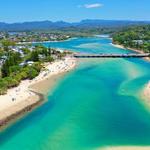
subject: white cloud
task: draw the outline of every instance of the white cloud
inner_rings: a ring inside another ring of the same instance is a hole
[[[89,9],[94,8],[98,8],[103,6],[103,4],[99,3],[92,3],[94,4],[89,4],[81,5],[77,6],[80,8],[83,7]]]

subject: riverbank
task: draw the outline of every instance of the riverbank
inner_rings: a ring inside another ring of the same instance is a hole
[[[120,146],[118,147],[110,147],[102,149],[98,149],[101,150],[150,150],[150,147],[148,146],[126,146],[122,147],[124,146]]]
[[[65,40],[55,41],[49,41],[51,40],[47,41],[41,41],[37,42],[39,41],[35,42],[18,42],[17,44],[21,45],[24,44],[38,44],[49,43],[53,43],[62,42],[69,41],[77,38],[75,37],[73,38],[69,38]]]
[[[148,84],[145,84],[143,89],[140,93],[140,95],[139,95],[144,102],[145,105],[149,110],[150,106],[150,82],[146,83]],[[126,50],[124,49],[130,50],[141,54],[145,53],[143,51],[131,48],[127,48],[121,45],[119,45],[111,43],[111,45],[116,46],[114,47],[120,48]],[[146,58],[142,58],[145,59],[146,61],[150,61],[150,58],[148,57],[144,57]]]
[[[146,108],[148,108],[149,111],[150,105],[150,83],[149,81],[146,85],[145,83],[143,90],[141,91],[139,96],[140,96],[143,101]],[[123,147],[119,146],[121,147],[113,147],[103,149],[105,150],[149,150],[150,148],[149,146],[138,146],[140,147],[136,146],[121,146]],[[118,48],[130,50],[141,54],[145,53],[143,51],[131,48],[127,48],[121,45],[113,44],[112,42],[112,45]],[[145,60],[150,61],[150,58],[144,58]]]
[[[139,54],[144,54],[144,52],[140,50],[132,48],[126,47],[125,47],[122,45],[112,43],[110,44],[118,48],[122,49],[126,50],[124,49],[130,50],[134,52],[141,53]],[[148,61],[150,61],[150,58],[148,57],[146,57],[142,58]]]
[[[66,57],[65,60],[63,60],[57,61],[51,64],[49,63],[45,64],[45,68],[39,75],[39,76],[32,80],[28,80],[22,81],[20,85],[19,86],[8,90],[8,93],[5,95],[1,95],[0,98],[1,99],[0,102],[0,127],[2,127],[7,124],[8,124],[9,121],[17,117],[14,117],[19,115],[17,114],[22,114],[22,112],[26,112],[26,110],[30,110],[37,105],[43,100],[44,100],[44,96],[46,95],[50,88],[52,88],[56,82],[59,77],[66,72],[69,71],[74,68],[76,64],[76,60],[75,59],[70,57]]]
[[[110,43],[112,46],[123,49],[126,49],[124,46],[112,43]]]

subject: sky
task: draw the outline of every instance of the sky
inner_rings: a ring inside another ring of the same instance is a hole
[[[15,22],[36,21],[48,20],[55,21],[59,21],[61,20],[69,22],[77,22],[84,19],[102,19],[109,20],[107,19],[118,20],[149,20],[150,22],[150,0],[0,0],[0,22],[4,22],[11,23]]]

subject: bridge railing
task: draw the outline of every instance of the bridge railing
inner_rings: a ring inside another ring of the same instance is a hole
[[[113,54],[109,53],[111,54],[74,54],[73,56],[77,58],[96,58],[107,57],[105,58],[109,57],[107,58],[120,57],[150,57],[150,53],[145,53],[141,54],[137,53],[139,54],[135,53],[121,54]]]

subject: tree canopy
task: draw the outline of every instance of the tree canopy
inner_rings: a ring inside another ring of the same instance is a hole
[[[150,52],[150,25],[147,25],[143,26],[135,26],[127,28],[119,32],[113,34],[113,42],[117,44],[120,44],[126,47],[135,48],[141,50],[145,52]]]

